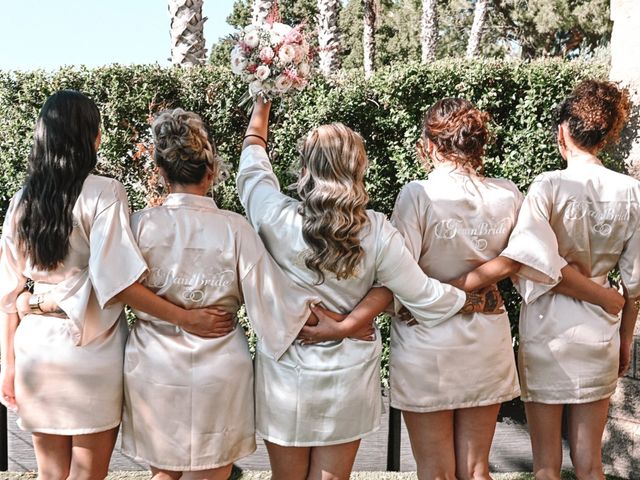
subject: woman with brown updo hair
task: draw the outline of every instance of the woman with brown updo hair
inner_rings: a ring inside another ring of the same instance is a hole
[[[311,288],[326,307],[343,314],[352,313],[350,318],[337,322],[323,314],[321,309],[313,308],[321,323],[302,328],[301,342],[293,343],[279,359],[267,356],[258,343],[255,362],[256,390],[256,429],[267,445],[274,480],[348,480],[361,438],[380,428],[381,396],[379,374],[381,347],[379,335],[361,337],[357,331],[370,326],[372,319],[392,298],[386,289],[373,287],[377,284],[390,288],[421,323],[439,324],[462,310],[484,309],[485,297],[469,294],[429,278],[421,270],[405,247],[402,237],[382,214],[366,209],[368,198],[364,183],[367,159],[362,138],[345,125],[337,123],[312,128],[300,144],[301,165],[297,187],[300,201],[282,193],[266,151],[270,104],[259,99],[255,105],[245,139],[237,177],[239,195],[249,220],[264,241],[266,247],[293,284]],[[371,315],[354,316],[352,311],[359,302],[370,305]],[[281,291],[282,296],[291,296],[291,291]]]
[[[420,479],[489,479],[489,453],[500,403],[519,395],[508,315],[463,314],[437,326],[428,328],[414,322],[394,322],[392,326],[390,371],[391,385],[391,405],[402,410],[409,433]],[[427,180],[411,182],[399,193],[392,220],[405,237],[408,248],[428,275],[468,291],[484,287],[519,270],[521,263],[502,256],[522,204],[522,196],[512,181],[484,177],[482,173],[484,149],[490,137],[489,116],[464,99],[448,98],[439,101],[429,108],[425,116],[419,154],[425,164],[429,158],[434,166]],[[614,311],[621,308],[621,296],[612,290],[600,287],[570,268],[562,285],[563,293],[592,301]],[[539,266],[523,267],[524,273],[545,284],[554,284],[560,276],[562,261],[557,258],[557,271],[539,270]]]
[[[411,321],[392,322],[390,369],[391,405],[403,411],[420,479],[489,479],[488,457],[500,403],[518,397],[519,390],[508,315],[503,311],[499,316],[476,313],[461,313],[436,326],[429,326]],[[459,98],[447,98],[434,103],[426,113],[418,152],[425,165],[429,159],[434,165],[427,180],[411,182],[402,189],[396,201],[392,221],[405,238],[406,245],[427,275],[447,283],[498,255],[505,248],[523,198],[517,187],[509,180],[487,178],[482,175],[484,150],[490,136],[488,114],[479,110],[469,101]]]

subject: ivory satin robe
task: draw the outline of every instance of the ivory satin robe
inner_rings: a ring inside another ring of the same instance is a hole
[[[456,315],[436,327],[421,323],[414,325],[396,319],[392,322],[390,364],[391,405],[398,409],[419,412],[427,412],[490,405],[513,399],[519,395],[519,389],[509,321],[506,313],[495,315],[474,313]],[[413,181],[402,189],[397,199],[391,221],[404,236],[407,247],[426,274],[443,282],[448,282],[498,256],[505,247],[516,220],[523,196],[509,180],[486,178],[460,170],[448,163],[435,168],[424,181]]]
[[[524,299],[520,316],[519,368],[523,400],[552,404],[563,403],[585,403],[609,397],[615,391],[619,359],[619,317],[608,314],[600,307],[552,292],[551,288],[561,279],[560,270],[568,263],[596,282],[607,286],[607,274],[618,264],[623,281],[632,299],[640,295],[640,182],[594,163],[570,167],[564,170],[544,173],[535,179],[525,199],[519,218],[504,255],[524,263],[520,275],[519,289]],[[546,285],[536,281],[536,271],[556,281]]]
[[[15,390],[20,426],[27,431],[63,435],[80,435],[108,430],[120,424],[122,405],[122,380],[123,354],[127,331],[122,304],[113,299],[116,295],[146,273],[146,265],[131,234],[126,193],[119,181],[89,174],[73,209],[73,228],[69,240],[69,252],[59,267],[52,271],[44,271],[33,267],[17,246],[17,226],[19,193],[13,198],[5,218],[0,249],[0,309],[8,314],[16,312],[16,299],[23,289],[27,278],[33,279],[35,293],[49,293],[67,315],[67,319],[48,315],[30,314],[23,318],[17,328],[14,339],[15,361]]]
[[[365,253],[354,277],[338,280],[334,274],[325,271],[325,281],[316,286],[317,275],[305,267],[304,256],[308,250],[302,234],[302,217],[298,212],[299,202],[281,193],[278,181],[274,174],[266,151],[261,146],[250,146],[242,152],[237,181],[239,195],[249,220],[264,242],[266,247],[285,273],[295,284],[312,288],[326,308],[338,312],[350,312],[375,284],[388,286],[421,321],[434,324],[445,322],[461,308],[465,301],[465,293],[425,276],[404,245],[402,237],[380,212],[366,211],[371,225],[362,231],[360,240]],[[257,431],[265,439],[284,446],[316,446],[338,444],[361,438],[379,427],[381,408],[381,394],[379,374],[381,345],[379,334],[374,342],[349,339],[306,346],[294,342],[279,360],[267,356],[259,343],[256,355],[256,410]]]
[[[124,452],[157,468],[179,471],[212,469],[226,465],[253,452],[255,447],[253,368],[244,330],[238,325],[233,332],[221,338],[203,338],[139,311],[135,311],[137,319],[127,342],[124,368],[125,386],[125,407],[123,417],[122,443]],[[149,274],[142,283],[177,306],[193,308],[215,305],[235,313],[243,303],[266,356],[276,359],[289,347],[310,315],[309,307],[314,298],[286,278],[266,251],[260,239],[242,216],[218,208],[211,198],[188,194],[170,194],[161,206],[132,214],[132,228],[134,236],[149,267]]]

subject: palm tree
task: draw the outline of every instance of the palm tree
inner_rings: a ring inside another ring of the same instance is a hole
[[[168,7],[171,19],[170,27],[171,43],[171,61],[173,65],[190,66],[204,64],[206,60],[206,52],[203,29],[203,25],[207,18],[202,16],[202,10],[203,0],[169,0]]]
[[[363,0],[363,13],[364,21],[363,38],[364,64],[365,78],[370,78],[374,71],[374,66],[376,50],[375,35],[375,26],[377,13],[376,8],[376,0]]]
[[[466,52],[466,57],[469,58],[476,56],[481,42],[484,27],[486,20],[486,16],[488,8],[489,0],[476,0],[474,13],[474,17]]]
[[[338,20],[340,5],[340,0],[317,0],[318,14],[317,20],[318,26],[319,62],[319,69],[324,76],[328,77],[340,67],[339,52],[339,39]]]
[[[436,5],[436,0],[423,0],[423,7],[421,23],[421,36],[420,36],[422,51],[421,59],[423,64],[435,59],[436,53],[436,48],[438,37],[438,19]]]
[[[272,8],[273,0],[254,0],[252,10],[252,24],[259,24],[264,23],[271,12]]]

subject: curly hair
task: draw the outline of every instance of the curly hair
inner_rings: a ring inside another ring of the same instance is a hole
[[[303,218],[302,234],[311,251],[305,258],[305,265],[318,275],[318,284],[324,283],[326,271],[336,274],[337,279],[345,279],[356,275],[357,267],[365,253],[360,242],[360,234],[370,223],[366,210],[369,198],[364,185],[364,177],[368,162],[362,138],[356,133],[341,123],[335,123],[318,127],[310,132],[300,146],[301,164],[302,169],[297,184],[297,190],[301,200],[299,211]]]
[[[185,185],[200,183],[209,168],[217,179],[221,171],[221,160],[217,154],[215,145],[209,137],[201,117],[195,113],[176,108],[177,109],[163,111],[153,120],[152,127],[154,159],[157,166],[163,169],[170,182]]]
[[[448,160],[452,161],[461,166],[468,167],[481,174],[483,170],[483,159],[485,148],[491,137],[488,125],[490,118],[489,114],[478,109],[468,100],[460,98],[446,98],[440,100],[431,106],[426,112],[423,123],[422,137],[423,141],[427,139],[434,143],[439,153]]]
[[[630,103],[628,91],[611,82],[592,80],[586,80],[578,84],[571,94],[558,106],[557,117],[558,124],[566,123],[571,137],[579,146],[588,150],[596,151],[618,140],[621,132],[628,119],[630,110]]]
[[[20,199],[17,228],[18,246],[35,267],[48,271],[55,270],[67,256],[69,249],[69,239],[74,226],[73,209],[83,187],[84,182],[97,163],[96,141],[100,127],[100,114],[95,103],[81,92],[70,90],[62,90],[50,96],[44,104],[36,123],[33,142],[28,158],[28,173]]]

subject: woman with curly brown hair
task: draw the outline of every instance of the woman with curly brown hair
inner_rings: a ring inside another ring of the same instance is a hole
[[[628,176],[605,168],[597,156],[605,146],[617,141],[629,114],[629,94],[612,83],[589,80],[579,84],[560,106],[558,113],[558,148],[567,165],[567,169],[543,173],[531,185],[505,255],[529,267],[544,268],[554,263],[557,253],[571,266],[600,285],[608,284],[607,275],[617,265],[620,270],[626,301],[620,318],[590,304],[552,292],[539,284],[524,282],[522,291],[526,301],[522,307],[520,321],[519,371],[534,455],[534,471],[537,479],[559,479],[562,460],[561,430],[563,406],[568,405],[568,425],[571,457],[578,479],[602,479],[601,442],[607,416],[609,398],[616,389],[617,378],[629,368],[631,343],[638,310],[636,301],[640,294],[640,182]],[[536,237],[545,247],[531,250],[531,241]]]
[[[391,405],[402,410],[409,432],[420,479],[489,479],[489,453],[500,403],[518,396],[519,392],[508,317],[475,313],[456,315],[443,324],[428,328],[420,324],[393,322],[391,341]],[[427,180],[411,182],[399,193],[392,220],[405,237],[408,248],[428,275],[467,290],[484,287],[519,269],[520,263],[501,256],[518,217],[522,196],[512,181],[485,177],[482,172],[484,150],[489,138],[489,116],[464,99],[448,98],[439,101],[429,108],[425,116],[419,153],[424,162],[429,159],[434,166]],[[599,287],[571,270],[563,285],[564,293],[597,302],[612,310],[621,308],[621,297],[614,291]],[[553,285],[560,275],[563,260],[557,259],[557,271],[525,266],[525,272],[539,281]]]
[[[433,324],[443,322],[463,308],[470,312],[479,298],[428,278],[420,269],[407,250],[401,236],[382,214],[365,209],[369,198],[364,186],[367,159],[362,138],[343,124],[324,125],[311,130],[301,144],[301,169],[297,186],[300,202],[283,194],[265,151],[270,104],[259,100],[255,105],[245,140],[237,180],[239,195],[250,222],[258,232],[271,254],[294,284],[312,288],[326,308],[348,314],[377,282],[391,289],[420,321]],[[347,320],[336,322],[334,333],[328,336],[324,327],[304,327],[302,335],[304,342],[291,345],[280,359],[269,358],[258,345],[255,364],[256,388],[256,427],[267,446],[274,479],[298,480],[309,479],[348,479],[361,438],[379,427],[381,408],[379,373],[381,346],[379,337],[364,341],[351,339],[357,330],[371,323],[371,316],[360,322]],[[382,289],[374,289],[370,295],[380,294],[377,313],[392,297]],[[331,322],[316,309],[322,322]]]

